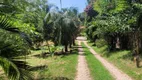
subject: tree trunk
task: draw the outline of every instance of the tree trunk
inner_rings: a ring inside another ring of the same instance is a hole
[[[47,40],[47,45],[50,55],[51,53],[50,46]]]
[[[65,45],[65,52],[68,52],[68,45]]]
[[[134,49],[136,52],[136,56],[134,58],[136,59],[134,59],[136,63],[136,66],[139,67],[139,57],[140,49],[139,51],[140,47],[139,49],[140,37],[140,32],[138,31],[136,31],[134,35],[134,38],[135,42],[134,40],[135,45],[135,49]]]
[[[74,47],[76,44],[75,43],[75,39],[73,39],[73,43]]]
[[[70,40],[69,45],[70,48],[72,48],[73,40],[74,39]]]
[[[120,49],[120,40],[118,36],[116,39],[116,46],[115,44],[116,48],[116,49]]]
[[[71,44],[70,42],[69,47],[72,48],[72,43]]]
[[[136,60],[136,65],[138,69],[139,67],[139,62],[140,64],[139,55],[137,55]]]

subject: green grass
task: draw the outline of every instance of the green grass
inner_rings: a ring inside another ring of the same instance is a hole
[[[104,66],[100,63],[102,62],[99,62],[89,50],[88,48],[83,48],[86,56],[86,61],[87,59],[88,66],[90,70],[91,75],[93,78],[93,80],[114,80],[114,79]],[[83,47],[86,47],[84,46],[86,45],[82,44]]]
[[[56,55],[52,57],[50,55],[46,57],[42,58],[41,56],[40,58],[40,54],[43,52],[48,52],[47,48],[45,46],[44,48],[46,49],[38,50],[33,50],[32,49],[31,54],[28,55],[26,60],[30,66],[31,65],[34,68],[32,69],[31,70],[32,75],[33,73],[32,77],[33,75],[34,80],[74,80],[76,73],[76,68],[78,60],[77,61],[78,57],[78,52],[76,50],[71,53],[67,55]],[[0,75],[0,80],[5,80],[6,76],[5,76],[1,74]],[[0,70],[1,72],[1,68],[0,66]],[[21,60],[23,60],[22,58]]]
[[[132,59],[131,52],[127,50],[120,51],[110,52],[107,51],[106,46],[99,48],[95,47],[97,46],[92,46],[94,50],[105,58],[110,62],[112,63],[121,70],[130,76],[135,80],[142,80],[142,67],[141,68],[137,68],[134,63],[131,59]],[[93,43],[89,43],[90,47]],[[142,66],[142,63],[141,64],[140,66]]]
[[[41,69],[38,70],[38,68],[36,71],[32,71],[34,74],[34,78],[40,80],[63,80],[65,79],[74,80],[76,74],[77,58],[78,53],[76,52],[71,53],[73,54],[63,55],[56,55],[52,57],[43,58],[39,58],[31,56],[30,55],[28,60],[27,58],[27,62],[31,65],[35,67],[37,66],[41,66],[45,65],[45,67]],[[32,55],[37,54],[35,55],[40,54],[38,53],[43,51],[33,51]]]

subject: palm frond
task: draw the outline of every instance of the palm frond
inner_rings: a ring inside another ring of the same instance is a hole
[[[14,13],[14,12],[19,10],[15,7],[17,6],[14,6],[9,3],[1,3],[0,1],[0,14],[3,13],[1,14],[8,13]]]
[[[51,17],[50,13],[47,13],[44,19],[44,23],[46,23],[46,24],[50,21],[50,17]]]
[[[30,45],[32,45],[32,41],[31,40],[28,36],[28,35],[23,32],[22,32],[17,28],[12,26],[12,25],[6,16],[0,16],[0,29],[10,32],[18,34]]]
[[[3,30],[15,33],[19,33],[19,29],[14,27],[12,27],[12,25],[5,16],[0,16],[0,29],[4,29]]]
[[[2,67],[4,71],[10,80],[32,80],[32,75],[31,77],[32,74],[27,70],[25,70],[32,67],[28,65],[25,61],[13,60],[8,59],[3,57],[0,57],[0,64]]]
[[[31,68],[31,66],[29,66],[27,62],[21,60],[15,59],[10,60],[17,66],[17,67],[23,69],[21,68],[26,69]]]
[[[13,59],[12,62],[17,66],[20,73],[19,80],[33,80],[32,77],[32,75],[29,71],[30,67],[31,68],[33,67],[29,66],[27,62],[15,59]]]
[[[8,77],[9,79],[14,80],[19,79],[20,73],[18,69],[15,64],[12,63],[14,62],[12,62],[6,58],[2,57],[0,57],[0,64],[2,67],[4,71]]]
[[[32,41],[27,34],[23,32],[19,32],[20,36],[24,39],[24,41],[30,45],[31,46],[32,45]]]
[[[20,69],[20,76],[19,80],[33,80],[32,75],[30,72],[24,69]]]

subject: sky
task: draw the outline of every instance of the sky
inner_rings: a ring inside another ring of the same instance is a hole
[[[62,8],[76,7],[78,8],[78,10],[80,13],[84,11],[84,7],[85,8],[87,4],[87,0],[62,0]],[[51,4],[53,4],[59,7],[59,9],[61,9],[60,6],[60,0],[49,0],[47,1]]]

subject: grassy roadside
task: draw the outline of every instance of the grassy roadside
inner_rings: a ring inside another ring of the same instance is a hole
[[[131,54],[131,52],[126,50],[121,51],[111,52],[108,53],[105,46],[100,48],[95,47],[97,46],[93,46],[92,47],[93,43],[88,43],[94,50],[105,58],[110,62],[114,64],[116,66],[121,70],[130,76],[135,80],[142,80],[142,67],[140,68],[136,68],[135,64],[134,63],[131,59],[132,59]]]
[[[100,63],[102,62],[100,62],[95,58],[93,54],[92,55],[88,48],[86,48],[86,47],[83,42],[82,45],[84,48],[83,47],[86,57],[86,59],[88,64],[89,70],[90,68],[91,75],[93,78],[93,80],[114,80],[114,79],[104,66]]]

